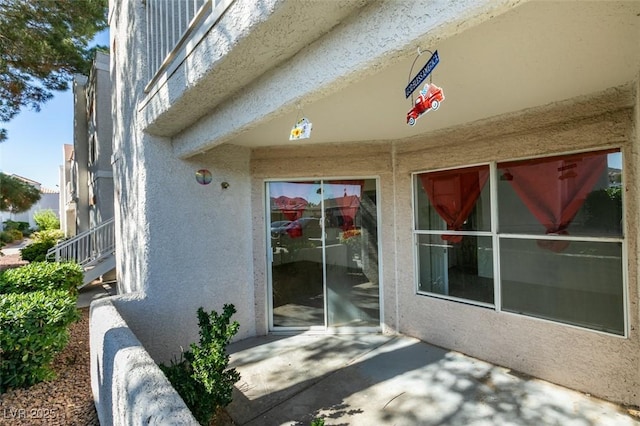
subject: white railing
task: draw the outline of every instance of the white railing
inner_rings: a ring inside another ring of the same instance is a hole
[[[82,266],[86,266],[98,261],[102,258],[113,254],[115,250],[115,223],[113,218],[112,218],[89,230],[77,235],[70,239],[62,242],[49,250],[47,254],[47,259],[53,259],[57,262],[74,261]]]
[[[171,53],[178,50],[189,36],[190,32],[201,22],[203,18],[211,9],[211,0],[146,0],[147,34],[147,56],[149,63],[149,80],[153,81],[156,75],[161,74],[171,60]]]
[[[145,0],[146,13],[147,54],[149,77],[149,82],[146,87],[147,92],[165,73],[169,73],[169,68],[178,56],[182,55],[183,60],[187,53],[182,52],[190,40],[206,33],[218,20],[233,0]]]

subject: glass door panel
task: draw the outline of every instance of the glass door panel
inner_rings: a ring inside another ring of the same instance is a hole
[[[272,318],[274,327],[302,327],[325,326],[323,272],[321,190],[320,182],[269,182],[269,188],[271,229],[270,230],[272,261],[271,277],[272,281]]]
[[[376,183],[374,179],[362,180],[335,180],[296,182],[268,182],[268,189],[270,210],[271,282],[271,302],[272,326],[277,328],[346,327],[380,327]]]
[[[327,300],[327,326],[332,327],[379,327],[378,247],[377,226],[376,190],[375,179],[357,180],[323,181],[323,201],[325,216],[325,257]]]

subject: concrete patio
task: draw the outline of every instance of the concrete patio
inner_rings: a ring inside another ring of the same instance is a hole
[[[241,374],[241,380],[237,383],[233,402],[227,409],[237,425],[309,425],[314,418],[323,417],[326,425],[594,425],[640,425],[640,420],[631,416],[623,407],[454,352],[448,351],[405,336],[362,335],[316,335],[302,334],[293,336],[270,336],[244,340],[230,346],[231,363]]]

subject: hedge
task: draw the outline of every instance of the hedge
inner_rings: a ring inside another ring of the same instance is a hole
[[[64,290],[71,294],[77,294],[77,287],[81,285],[83,281],[83,272],[80,266],[74,263],[61,263],[35,262],[18,268],[10,269],[0,272],[0,293],[23,293],[42,290],[44,291],[59,290]]]
[[[69,337],[68,326],[80,317],[76,307],[77,297],[65,289],[60,290],[44,290],[21,294],[20,293],[0,294],[0,393],[4,393],[8,388],[25,387],[44,380],[52,379],[55,375],[50,365],[56,355],[66,346]]]
[[[46,257],[48,250],[55,246],[55,242],[51,241],[41,241],[39,242],[34,242],[28,245],[20,250],[22,260],[33,262],[42,262],[47,260]]]

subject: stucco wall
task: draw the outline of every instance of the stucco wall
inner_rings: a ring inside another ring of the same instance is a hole
[[[627,87],[478,123],[440,133],[431,138],[406,142],[328,146],[300,146],[288,148],[255,149],[252,154],[253,194],[254,211],[264,211],[264,178],[279,178],[375,176],[380,178],[381,230],[381,252],[384,323],[386,331],[396,330],[434,344],[455,350],[563,385],[617,401],[634,404],[640,403],[639,394],[640,337],[637,330],[638,319],[637,240],[638,219],[637,171],[637,131],[633,125],[636,88]],[[626,242],[629,258],[628,287],[629,336],[624,338],[493,310],[416,294],[412,237],[412,172],[589,149],[601,149],[620,146],[624,157],[625,204]],[[254,233],[257,306],[265,306],[266,282],[265,274],[264,219],[253,213],[258,230]]]
[[[117,298],[98,300],[91,306],[91,334],[90,341],[92,390],[99,420],[102,425],[164,425],[169,424],[198,425],[190,411],[162,372],[120,315],[114,304]]]
[[[118,284],[118,293],[136,293],[137,299],[120,307],[121,314],[155,360],[167,361],[198,339],[196,311],[199,307],[220,312],[224,303],[233,303],[239,312],[233,317],[241,324],[237,339],[255,335],[251,233],[249,149],[224,146],[186,161],[175,158],[170,139],[146,134],[139,122],[140,114],[138,103],[143,95],[145,76],[143,59],[131,61],[131,58],[144,58],[144,39],[139,31],[113,31],[113,26],[126,25],[144,17],[144,8],[141,2],[118,2],[119,13],[113,15],[120,20],[112,22],[112,76],[114,115],[114,180],[118,205],[116,211],[116,245]],[[209,185],[197,184],[195,172],[201,168],[210,169],[214,181]],[[222,181],[230,183],[227,189],[221,188]]]

